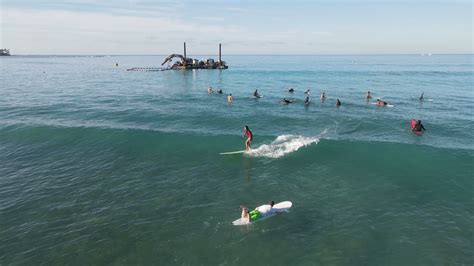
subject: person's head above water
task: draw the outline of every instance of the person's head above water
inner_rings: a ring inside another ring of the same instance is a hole
[[[417,123],[420,124],[421,124],[421,120],[418,120]]]
[[[246,124],[245,126],[245,130],[249,130],[249,128]]]
[[[275,203],[274,202],[273,200],[269,202],[269,205],[273,207]]]

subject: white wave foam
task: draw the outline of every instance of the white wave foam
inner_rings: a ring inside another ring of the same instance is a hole
[[[279,158],[289,153],[296,151],[302,147],[304,147],[320,141],[320,137],[308,137],[297,135],[280,135],[273,141],[269,144],[263,144],[257,148],[253,149],[246,154],[250,156],[258,157]]]

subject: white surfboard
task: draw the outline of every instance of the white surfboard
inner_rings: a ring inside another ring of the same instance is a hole
[[[285,201],[274,205],[271,210],[270,212],[266,213],[261,217],[255,221],[251,222],[250,222],[246,219],[244,219],[240,218],[232,222],[232,224],[237,226],[250,224],[267,219],[274,216],[275,214],[283,212],[288,212],[288,209],[292,207],[292,202],[290,201]]]
[[[244,153],[248,150],[240,150],[242,151],[238,151],[226,152],[220,153],[220,155],[226,155],[239,154]]]

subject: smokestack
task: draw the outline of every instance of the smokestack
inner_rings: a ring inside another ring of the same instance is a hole
[[[184,57],[186,61],[186,42],[184,42]]]
[[[219,43],[219,63],[221,63],[221,43]]]

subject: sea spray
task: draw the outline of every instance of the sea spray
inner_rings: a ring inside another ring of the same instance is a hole
[[[256,157],[279,158],[296,151],[303,147],[316,143],[316,144],[320,141],[320,137],[307,137],[299,135],[280,135],[273,141],[269,144],[263,144],[257,148],[250,151],[248,155]]]

